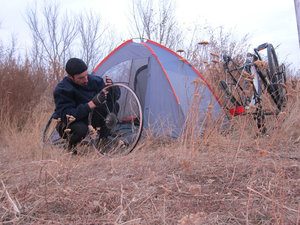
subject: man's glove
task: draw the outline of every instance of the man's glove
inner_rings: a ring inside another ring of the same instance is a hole
[[[100,92],[93,97],[92,102],[97,106],[101,104],[106,100],[106,96],[104,92],[102,91]]]

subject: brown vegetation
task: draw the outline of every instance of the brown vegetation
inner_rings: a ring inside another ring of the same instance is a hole
[[[276,117],[272,116],[267,118],[267,135],[258,135],[255,121],[251,117],[243,116],[233,118],[225,131],[217,129],[216,124],[207,125],[208,132],[197,136],[192,126],[186,129],[191,134],[175,140],[158,140],[150,136],[141,140],[135,150],[129,155],[119,158],[111,158],[101,157],[94,152],[73,156],[59,148],[43,146],[41,142],[42,131],[49,116],[53,110],[52,96],[53,84],[63,76],[63,65],[67,52],[63,50],[49,55],[44,55],[47,47],[42,48],[41,43],[46,40],[36,37],[33,61],[17,60],[11,56],[5,57],[1,54],[0,71],[0,156],[0,224],[178,224],[182,225],[193,224],[300,224],[300,152],[300,90],[299,79],[295,78],[287,83],[289,102],[284,111]],[[214,90],[219,90],[220,69],[219,56],[226,52],[240,59],[247,47],[243,40],[239,43],[230,42],[228,34],[220,33],[221,40],[217,40],[212,32],[209,42],[203,41],[187,50],[185,56],[201,73],[208,81]],[[176,25],[166,11],[168,6],[161,13],[166,23],[162,24],[162,30],[166,29],[165,24]],[[169,34],[181,39],[180,32],[173,29]],[[158,35],[156,41],[160,40],[165,44],[168,36]],[[27,19],[34,19],[38,11],[30,11]],[[152,26],[141,27],[140,38]],[[39,27],[38,20],[32,20],[32,27]],[[85,49],[93,46],[94,42],[86,42]],[[151,10],[148,19],[153,19]],[[63,54],[61,58],[54,57]],[[82,34],[86,30],[82,27]],[[218,47],[225,46],[225,50]],[[218,96],[223,94],[217,91]],[[0,46],[1,53],[4,48]],[[168,46],[173,46],[171,41]]]
[[[27,122],[22,121],[23,126],[21,130],[6,121],[6,116],[1,116],[0,173],[0,222],[5,224],[171,224],[299,224],[299,201],[300,127],[299,106],[300,90],[295,80],[292,85],[287,85],[290,93],[289,103],[285,111],[276,118],[268,118],[269,129],[266,136],[257,136],[256,126],[252,118],[236,117],[225,133],[213,128],[209,135],[197,138],[186,137],[172,141],[163,141],[150,137],[143,139],[133,153],[121,158],[110,158],[100,157],[93,152],[78,156],[72,156],[61,149],[41,146],[41,131],[53,107],[46,98],[35,107],[37,99],[32,103],[29,93],[27,99],[28,105],[19,102],[18,106],[27,107],[24,111],[29,110]],[[28,83],[22,79],[9,85],[21,83],[30,86],[34,80]],[[25,97],[27,86],[19,85],[20,90]],[[22,69],[22,77],[27,78],[26,74]],[[17,72],[20,68],[10,67]]]
[[[14,124],[20,128],[23,126],[27,119],[31,114],[33,109],[38,102],[40,102],[41,97],[45,92],[49,84],[47,82],[43,69],[39,68],[35,68],[31,66],[27,60],[25,63],[19,62],[14,58],[8,58],[3,60],[0,64],[0,83],[1,87],[0,92],[0,119],[1,123],[6,123],[6,125]],[[0,133],[0,135],[3,130],[3,126]]]

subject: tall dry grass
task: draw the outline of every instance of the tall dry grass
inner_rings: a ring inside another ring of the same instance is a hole
[[[225,131],[212,122],[210,113],[204,114],[205,124],[204,132],[198,133],[193,126],[193,120],[189,121],[186,135],[176,140],[158,140],[150,134],[140,141],[134,152],[122,158],[110,158],[100,157],[93,152],[78,156],[73,156],[59,148],[41,145],[41,136],[43,128],[53,110],[52,98],[45,96],[46,85],[42,74],[28,64],[21,65],[15,59],[11,61],[1,61],[0,72],[1,89],[0,94],[1,103],[0,158],[0,224],[178,224],[182,225],[191,224],[300,224],[300,187],[300,158],[299,152],[300,144],[300,91],[299,78],[288,84],[289,102],[284,112],[276,117],[267,117],[267,135],[258,135],[256,124],[252,117],[234,117]],[[202,70],[215,88],[216,68]],[[196,119],[194,114],[190,117]]]
[[[3,131],[0,152],[0,220],[2,224],[169,224],[299,224],[300,217],[299,212],[299,178],[300,115],[300,87],[289,87],[289,103],[284,113],[275,118],[268,118],[268,124],[272,124],[266,136],[257,136],[256,124],[251,117],[235,117],[225,132],[220,132],[216,129],[210,129],[212,134],[196,139],[181,139],[165,142],[151,137],[141,140],[134,152],[122,158],[101,158],[94,153],[78,156],[72,156],[58,148],[45,147],[40,143],[42,129],[52,109],[47,100],[43,101],[32,111],[23,129],[12,127]]]

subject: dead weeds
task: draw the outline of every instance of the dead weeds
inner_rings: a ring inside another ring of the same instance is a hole
[[[257,135],[254,122],[249,118],[236,118],[227,132],[214,131],[205,136],[206,140],[194,139],[192,143],[181,140],[175,140],[166,142],[150,137],[141,140],[137,148],[130,154],[121,158],[111,158],[99,157],[93,152],[75,157],[57,148],[43,147],[40,142],[42,126],[41,119],[33,119],[30,126],[22,131],[10,132],[2,137],[4,141],[0,148],[0,223],[5,224],[182,224],[299,224],[300,177],[299,134],[299,102],[295,101],[286,109],[286,116],[282,119],[274,118],[268,121],[271,125],[266,136]],[[44,114],[40,113],[41,118],[45,119]]]

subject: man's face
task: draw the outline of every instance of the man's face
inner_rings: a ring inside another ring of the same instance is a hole
[[[87,86],[88,82],[88,71],[86,71],[80,74],[77,74],[72,77],[73,76],[69,76],[72,80],[75,83],[83,87]]]

